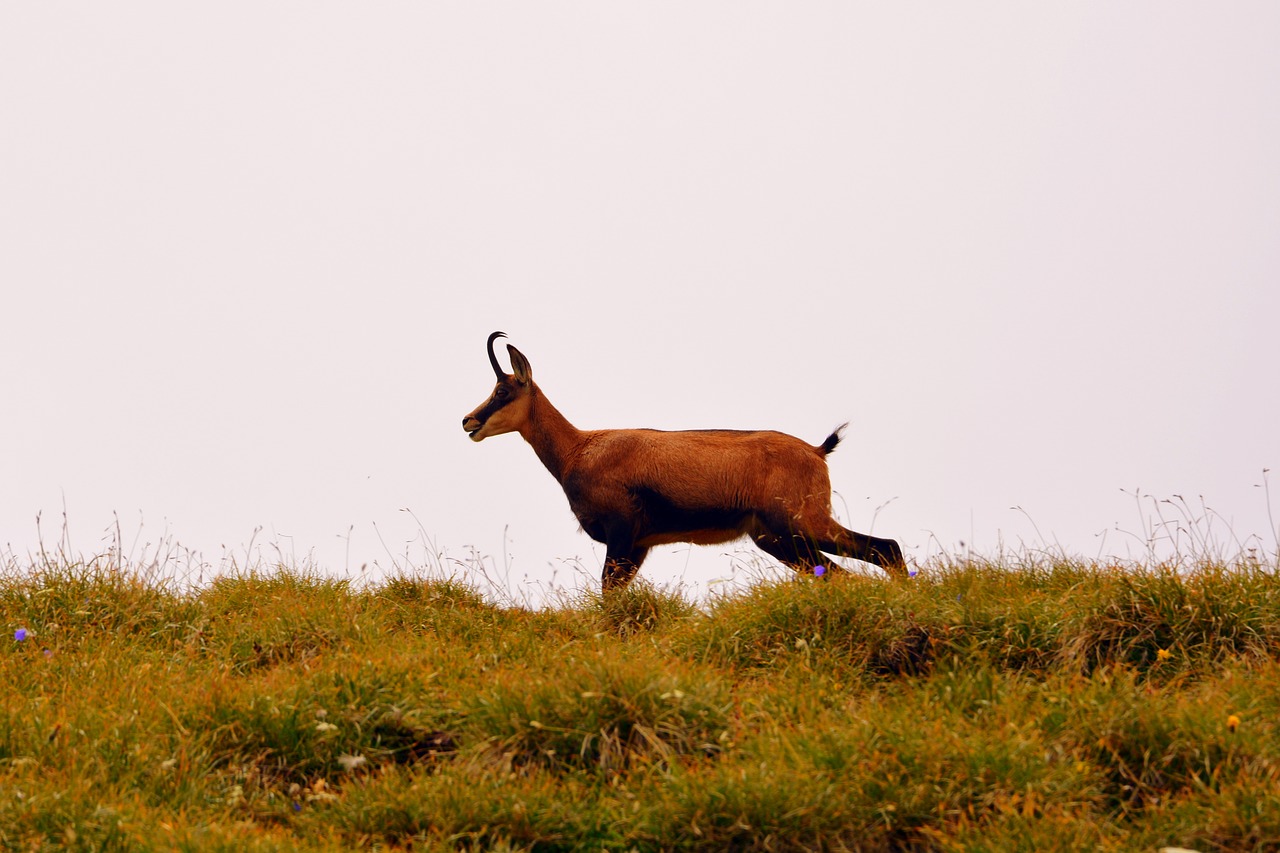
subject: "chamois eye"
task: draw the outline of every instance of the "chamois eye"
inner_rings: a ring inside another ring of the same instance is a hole
[[[508,389],[504,386],[499,386],[495,392],[495,396],[499,399],[506,399],[509,395]]]

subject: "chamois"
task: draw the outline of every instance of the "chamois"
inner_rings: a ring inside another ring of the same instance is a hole
[[[493,393],[463,420],[463,428],[474,442],[509,432],[519,432],[563,488],[572,511],[589,537],[607,546],[601,584],[605,593],[630,584],[652,546],[671,543],[718,544],[746,535],[765,552],[797,571],[807,571],[823,561],[822,551],[879,565],[894,577],[907,577],[907,568],[898,542],[849,531],[832,518],[830,482],[825,457],[838,446],[844,426],[837,428],[818,447],[777,431],[704,430],[668,431],[645,429],[578,430],[558,411],[535,384],[527,357],[507,344],[513,374],[503,372],[492,346],[505,333],[493,332],[487,340],[488,356],[497,380]]]

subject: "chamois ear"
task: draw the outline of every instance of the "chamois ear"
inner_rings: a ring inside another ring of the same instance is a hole
[[[532,381],[532,373],[530,365],[526,357],[518,350],[513,346],[507,344],[507,349],[509,354],[513,372],[517,380],[524,385],[529,385]]]

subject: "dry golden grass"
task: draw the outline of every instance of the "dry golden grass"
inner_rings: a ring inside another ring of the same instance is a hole
[[[540,611],[496,604],[463,583],[400,576],[367,588],[287,570],[228,577],[192,590],[140,579],[140,572],[56,560],[11,570],[0,584],[0,845],[5,849],[538,849],[938,850],[1147,849],[1169,844],[1203,850],[1277,850],[1280,840],[1280,581],[1261,565],[1113,568],[1063,560],[1023,566],[939,560],[906,584],[853,576],[822,582],[764,584],[701,607],[642,584],[605,601],[590,596]]]

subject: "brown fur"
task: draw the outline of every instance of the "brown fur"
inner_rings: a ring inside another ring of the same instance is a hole
[[[508,344],[514,374],[503,374],[491,352],[496,333],[490,337],[490,355],[498,381],[491,396],[462,421],[474,441],[507,432],[519,432],[564,489],[572,510],[589,536],[607,545],[602,581],[605,591],[628,584],[652,546],[672,543],[717,544],[748,535],[764,551],[799,571],[824,562],[823,551],[874,563],[897,577],[907,573],[898,543],[849,531],[832,518],[830,484],[825,457],[839,440],[839,429],[818,447],[781,432],[716,430],[671,432],[647,429],[577,430],[546,398],[533,380],[528,360]]]

